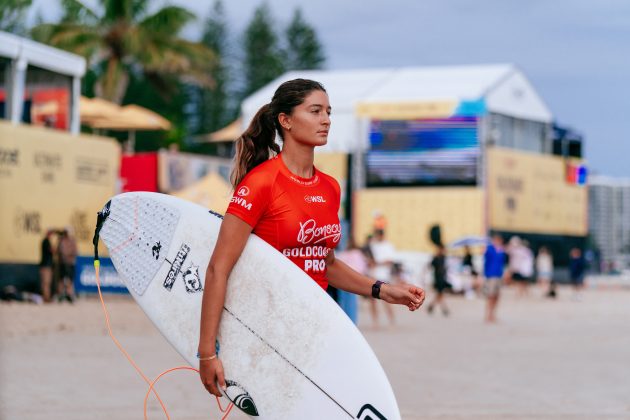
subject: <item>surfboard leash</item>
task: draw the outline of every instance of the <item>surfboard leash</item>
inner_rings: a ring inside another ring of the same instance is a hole
[[[145,396],[144,403],[144,419],[148,420],[147,411],[147,401],[151,391],[155,396],[168,420],[171,420],[167,409],[155,388],[155,384],[159,381],[161,377],[171,372],[178,370],[189,370],[199,373],[199,370],[189,366],[182,366],[171,368],[161,373],[152,381],[150,381],[133,359],[114,335],[111,326],[109,314],[105,303],[103,297],[100,285],[100,260],[98,254],[98,247],[100,231],[110,212],[111,201],[108,201],[101,212],[97,213],[97,223],[93,239],[94,251],[94,262],[96,285],[101,305],[105,318],[107,330],[110,337],[118,348],[142,378],[149,386],[149,388]],[[220,420],[226,420],[234,405],[231,401],[224,410],[218,397],[215,396],[219,410],[223,415]]]

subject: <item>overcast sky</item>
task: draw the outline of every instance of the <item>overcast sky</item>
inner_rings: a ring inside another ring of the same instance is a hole
[[[315,27],[325,49],[328,69],[339,69],[458,64],[514,63],[525,73],[544,100],[560,124],[572,126],[585,136],[585,155],[593,171],[607,175],[630,177],[630,166],[627,162],[630,155],[630,0],[320,0],[307,2],[296,0],[267,0],[279,30],[283,30],[297,7],[301,7],[306,20]],[[261,0],[223,0],[233,40],[238,38]],[[213,0],[174,0],[169,3],[185,6],[198,15],[198,23],[186,29],[185,36],[196,40],[200,37],[201,25],[211,9]],[[37,9],[47,18],[53,19],[60,14],[57,0],[35,0],[31,17]],[[85,0],[86,5],[99,4],[94,0]],[[155,7],[167,2],[154,0]]]

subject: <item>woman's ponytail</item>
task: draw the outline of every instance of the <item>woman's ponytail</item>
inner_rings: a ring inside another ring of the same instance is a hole
[[[236,145],[235,163],[231,175],[231,181],[234,188],[239,184],[248,172],[256,166],[270,158],[271,153],[277,154],[280,153],[280,146],[275,142],[276,132],[276,127],[270,104],[267,104],[259,109],[246,130],[236,141]]]

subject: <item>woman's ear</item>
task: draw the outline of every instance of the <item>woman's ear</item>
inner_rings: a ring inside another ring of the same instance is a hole
[[[291,117],[285,113],[281,113],[278,115],[278,119],[280,124],[286,131],[290,131],[291,129]]]

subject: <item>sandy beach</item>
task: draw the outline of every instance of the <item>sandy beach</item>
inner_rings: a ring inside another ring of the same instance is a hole
[[[438,310],[433,315],[396,310],[396,325],[373,328],[365,302],[361,303],[359,326],[379,358],[392,383],[404,419],[628,419],[630,413],[630,290],[618,288],[587,289],[580,300],[574,300],[569,289],[562,288],[556,302],[543,299],[539,290],[531,290],[530,296],[519,299],[512,290],[505,290],[499,309],[500,322],[496,325],[483,324],[484,300],[449,297],[451,315],[445,318]],[[0,418],[4,420],[23,419],[39,420],[138,419],[143,418],[143,402],[147,387],[108,337],[99,300],[90,297],[81,299],[75,304],[0,304]],[[106,295],[115,334],[151,379],[168,368],[184,364],[130,298]],[[217,419],[221,417],[215,402],[202,388],[195,373],[183,371],[171,374],[160,382],[159,390],[173,420]],[[165,418],[156,402],[149,403],[149,419]],[[234,420],[247,418],[234,410],[228,418]]]

